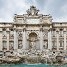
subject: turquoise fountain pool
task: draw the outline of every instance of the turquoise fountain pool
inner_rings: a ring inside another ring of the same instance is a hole
[[[42,64],[1,64],[0,67],[67,67],[67,65],[65,65],[59,66],[61,65],[58,66],[54,65]]]

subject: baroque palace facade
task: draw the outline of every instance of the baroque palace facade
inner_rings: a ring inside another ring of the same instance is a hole
[[[24,50],[43,50],[48,49],[54,51],[52,50],[58,51],[67,50],[67,23],[65,22],[52,22],[52,16],[48,15],[43,15],[38,13],[39,11],[36,7],[32,6],[31,5],[30,9],[27,10],[27,14],[19,15],[15,14],[14,20],[15,21],[11,23],[5,22],[6,23],[0,22],[0,51],[6,51],[4,52],[9,51]]]

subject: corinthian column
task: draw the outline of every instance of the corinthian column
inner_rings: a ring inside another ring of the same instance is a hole
[[[48,49],[52,50],[52,40],[51,29],[48,31]]]
[[[25,51],[26,47],[26,29],[24,27],[23,32],[23,48]]]
[[[59,50],[59,30],[57,28],[57,50]]]
[[[7,50],[9,50],[9,31],[7,31]]]
[[[14,31],[14,50],[17,50],[18,48],[18,36],[15,28]]]
[[[64,28],[64,50],[66,50],[66,28]]]
[[[43,30],[44,29],[40,28],[40,48],[42,51],[43,47]]]
[[[2,40],[2,29],[0,29],[0,50],[1,52],[3,47]]]

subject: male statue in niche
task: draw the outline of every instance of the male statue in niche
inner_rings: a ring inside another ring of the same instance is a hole
[[[31,33],[29,36],[29,45],[31,50],[36,50],[36,45],[37,37],[36,33]]]

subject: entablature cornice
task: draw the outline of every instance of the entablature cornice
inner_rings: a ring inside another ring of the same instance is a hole
[[[67,22],[54,22],[52,23],[53,27],[67,27]]]
[[[52,23],[53,27],[67,27],[67,22],[63,23],[60,23],[56,22],[58,23]]]
[[[9,28],[13,26],[13,23],[8,23],[4,22],[6,23],[0,23],[0,28],[6,27],[4,28]]]
[[[53,25],[51,24],[46,24],[48,23],[44,24],[39,24],[41,23],[37,24],[29,24],[23,23],[25,24],[17,23],[12,24],[15,25],[21,25],[19,26],[24,25],[37,25],[48,26]]]

